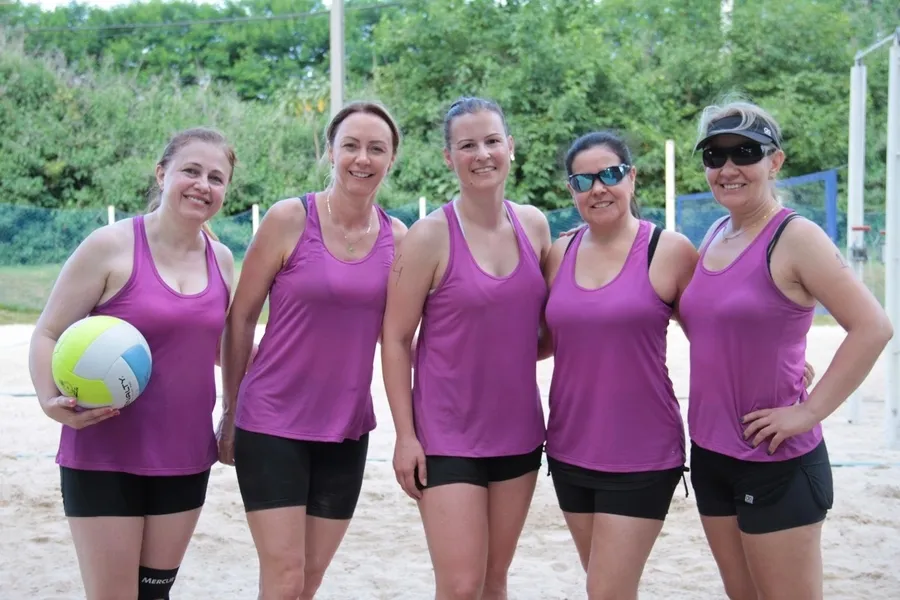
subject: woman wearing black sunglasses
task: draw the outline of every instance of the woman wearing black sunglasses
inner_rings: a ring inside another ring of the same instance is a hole
[[[773,183],[785,160],[779,127],[769,114],[751,103],[735,102],[704,109],[697,149],[702,150],[707,179],[716,201],[729,212],[708,231],[692,281],[684,292],[679,309],[690,341],[690,389],[688,423],[691,440],[691,477],[703,526],[730,599],[818,599],[822,597],[821,527],[833,499],[831,469],[820,425],[864,379],[893,333],[889,319],[868,289],[854,275],[822,228],[781,206]],[[827,309],[848,334],[817,386],[808,395],[802,382],[806,341],[817,301]]]
[[[693,273],[698,254],[686,236],[662,230],[639,218],[634,194],[636,173],[628,146],[611,132],[593,132],[574,141],[565,158],[569,191],[586,226],[553,244],[544,272],[550,291],[545,313],[546,327],[542,355],[553,353],[555,362],[550,391],[547,454],[557,498],[587,574],[588,598],[636,598],[642,571],[665,520],[673,493],[683,476],[685,456],[684,426],[666,366],[666,333],[681,294]]]

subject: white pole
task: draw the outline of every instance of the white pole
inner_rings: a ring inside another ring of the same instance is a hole
[[[734,5],[734,0],[721,0],[720,7],[720,29],[723,34],[727,33],[731,30],[732,24],[732,16]]]
[[[330,96],[332,117],[343,107],[344,77],[344,0],[332,0],[330,8],[330,81],[331,85]]]
[[[675,231],[675,144],[674,140],[666,140],[665,145],[665,228],[671,231]]]
[[[863,263],[855,258],[854,249],[864,245],[863,232],[854,230],[854,227],[863,225],[863,204],[865,157],[866,83],[866,66],[858,60],[851,69],[849,130],[847,202],[847,257],[857,276],[861,278]],[[858,422],[860,418],[861,399],[859,391],[855,390],[847,400],[847,418],[852,423]]]
[[[419,219],[424,219],[427,215],[426,197],[423,196],[418,198],[419,214]]]
[[[849,151],[848,154],[848,185],[847,243],[848,249],[853,246],[862,235],[860,231],[854,231],[853,227],[863,225],[863,202],[865,171],[865,134],[866,112],[866,68],[864,64],[856,63],[851,70]]]
[[[254,236],[258,230],[259,226],[259,204],[253,204],[251,208],[252,232]]]
[[[111,225],[116,222],[115,209],[114,205],[108,205],[107,210],[108,224]]]
[[[885,308],[896,332],[887,347],[886,364],[886,391],[885,402],[886,412],[887,444],[890,449],[900,449],[900,364],[900,280],[900,198],[900,28],[898,28],[889,52],[886,187],[886,265],[886,289]]]

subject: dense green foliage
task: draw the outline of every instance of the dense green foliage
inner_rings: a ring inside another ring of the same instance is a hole
[[[721,23],[720,0],[405,0],[374,9],[372,0],[346,0],[348,98],[367,97],[383,100],[398,118],[405,135],[401,157],[380,200],[389,207],[407,204],[422,195],[439,202],[453,194],[454,180],[442,160],[442,113],[459,94],[491,96],[504,106],[517,147],[508,196],[547,209],[568,205],[562,174],[562,155],[575,136],[596,128],[614,128],[625,133],[636,157],[642,202],[649,207],[663,205],[664,139],[676,139],[678,194],[706,190],[698,157],[691,153],[699,110],[725,92],[740,91],[771,110],[786,129],[787,176],[841,167],[846,163],[849,73],[854,53],[889,34],[900,22],[900,5],[894,0],[736,0],[730,25]],[[51,208],[114,205],[127,212],[140,210],[151,171],[168,135],[179,128],[203,123],[223,129],[235,144],[240,162],[225,210],[231,214],[324,184],[320,163],[328,103],[328,16],[321,3],[313,0],[231,0],[221,7],[157,1],[104,10],[74,4],[46,13],[31,5],[0,6],[0,202]],[[887,78],[885,50],[869,59],[867,206],[883,204]],[[158,27],[151,24],[279,15],[304,13],[287,19]],[[138,29],[98,29],[124,24],[144,24]]]

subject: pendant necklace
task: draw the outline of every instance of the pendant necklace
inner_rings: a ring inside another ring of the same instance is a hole
[[[749,225],[746,225],[740,229],[737,233],[726,234],[724,228],[722,230],[722,238],[725,243],[738,237],[759,223],[768,219],[780,206],[777,202],[774,207],[761,218],[753,222]]]
[[[355,249],[354,245],[358,243],[370,233],[373,225],[373,214],[370,215],[368,226],[364,233],[354,241],[350,241],[343,227],[335,222],[333,216],[330,201],[331,195],[330,190],[326,197],[326,204],[329,217],[333,223],[337,224],[341,231],[347,246],[347,251],[351,254],[355,254]]]

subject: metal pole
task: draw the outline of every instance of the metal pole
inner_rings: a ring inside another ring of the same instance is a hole
[[[343,107],[344,85],[344,0],[332,0],[330,10],[330,80],[331,84],[330,97],[330,108],[332,117]]]
[[[900,196],[900,29],[899,27],[889,53],[886,186],[885,204],[886,208],[885,247],[886,294],[885,303],[886,311],[896,332],[887,347],[885,409],[888,448],[900,449],[900,355],[900,280]]]
[[[865,165],[866,78],[866,67],[858,60],[851,69],[849,131],[847,201],[847,257],[858,278],[862,279],[863,264],[862,253],[865,247],[864,232],[853,229],[863,224],[864,179]],[[855,390],[847,400],[847,417],[850,422],[858,422],[860,417],[860,407],[861,399],[859,390]]]
[[[847,234],[847,241],[848,251],[854,244],[859,233],[852,228],[863,224],[863,209],[865,162],[866,84],[866,66],[857,62],[851,69],[848,169],[848,178],[847,191],[848,195]],[[847,257],[852,260],[852,256]]]
[[[900,31],[900,27],[897,27],[894,33],[880,40],[862,51],[857,52],[854,59],[858,62],[867,55],[889,42],[895,41],[896,37]]]
[[[666,140],[665,145],[665,228],[671,231],[675,231],[675,145],[674,140]]]

